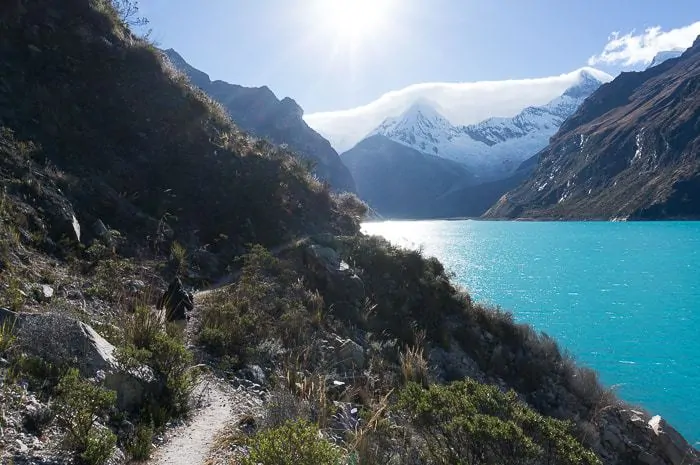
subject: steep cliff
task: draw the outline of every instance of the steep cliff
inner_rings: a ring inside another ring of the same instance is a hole
[[[565,121],[546,149],[539,153],[539,164],[530,179],[518,188],[506,194],[486,213],[486,217],[532,217],[574,219],[635,219],[700,218],[700,38],[681,57],[667,61],[641,72],[623,73],[610,83],[604,85],[589,97],[575,114]]]

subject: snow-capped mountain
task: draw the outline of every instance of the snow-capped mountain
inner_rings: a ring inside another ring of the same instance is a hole
[[[426,154],[433,155],[462,163],[483,181],[501,179],[510,175],[525,160],[544,148],[566,118],[573,114],[583,101],[603,83],[612,80],[611,75],[592,69],[584,69],[579,72],[578,82],[546,105],[526,108],[512,118],[491,118],[476,124],[464,126],[453,125],[441,114],[437,105],[425,100],[419,101],[398,117],[387,119],[369,135],[381,135]]]
[[[656,66],[670,59],[678,58],[683,54],[684,50],[678,49],[676,50],[664,51],[660,52],[654,57],[652,61],[647,68],[648,69],[652,67]]]

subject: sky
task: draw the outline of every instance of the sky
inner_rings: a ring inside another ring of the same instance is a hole
[[[141,14],[149,19],[153,39],[163,48],[174,48],[192,65],[208,73],[213,78],[248,86],[268,85],[279,97],[291,96],[309,113],[346,109],[365,104],[390,91],[424,82],[456,82],[532,78],[568,73],[587,64],[590,57],[601,53],[613,32],[641,34],[648,28],[659,26],[664,31],[680,28],[700,20],[700,0],[676,0],[669,2],[654,0],[531,0],[524,2],[507,0],[339,0],[139,0]],[[332,12],[334,4],[354,3],[365,9],[365,13],[344,14],[343,6],[337,8],[342,18]],[[597,68],[614,74],[631,63],[594,63]]]
[[[512,116],[525,106],[545,103],[557,93],[563,77],[589,65],[614,76],[623,70],[643,70],[659,51],[688,47],[700,33],[700,0],[661,2],[657,0],[530,0],[526,2],[505,0],[139,0],[140,13],[150,21],[151,37],[160,48],[174,48],[193,66],[209,74],[211,78],[247,86],[268,86],[280,99],[289,95],[305,110],[305,120],[338,147],[338,140],[350,125],[364,127],[405,110],[413,97],[429,97],[469,82],[468,89],[489,87],[496,96],[503,87],[518,95],[505,106],[489,98],[474,98],[474,92],[466,92],[456,100],[471,103],[472,109],[450,116],[462,125],[472,122],[467,115],[485,116],[474,109],[488,108],[487,116]],[[534,91],[543,82],[558,83],[547,93]],[[433,90],[427,96],[416,92],[416,88]],[[532,87],[533,79],[546,79]]]

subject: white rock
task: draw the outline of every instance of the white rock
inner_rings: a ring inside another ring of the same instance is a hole
[[[29,449],[27,445],[26,445],[19,439],[17,439],[16,442],[18,446],[19,450],[20,453],[24,453],[28,452]]]
[[[42,294],[45,299],[49,299],[53,297],[54,293],[54,289],[51,286],[47,285],[41,285],[41,290]]]

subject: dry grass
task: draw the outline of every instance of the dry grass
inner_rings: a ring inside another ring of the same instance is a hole
[[[412,346],[406,346],[404,350],[399,354],[399,361],[402,378],[404,385],[412,381],[427,387],[429,383],[429,379],[428,375],[429,371],[428,363],[424,353],[424,346],[426,335],[425,331],[419,331],[416,336],[416,344]]]

